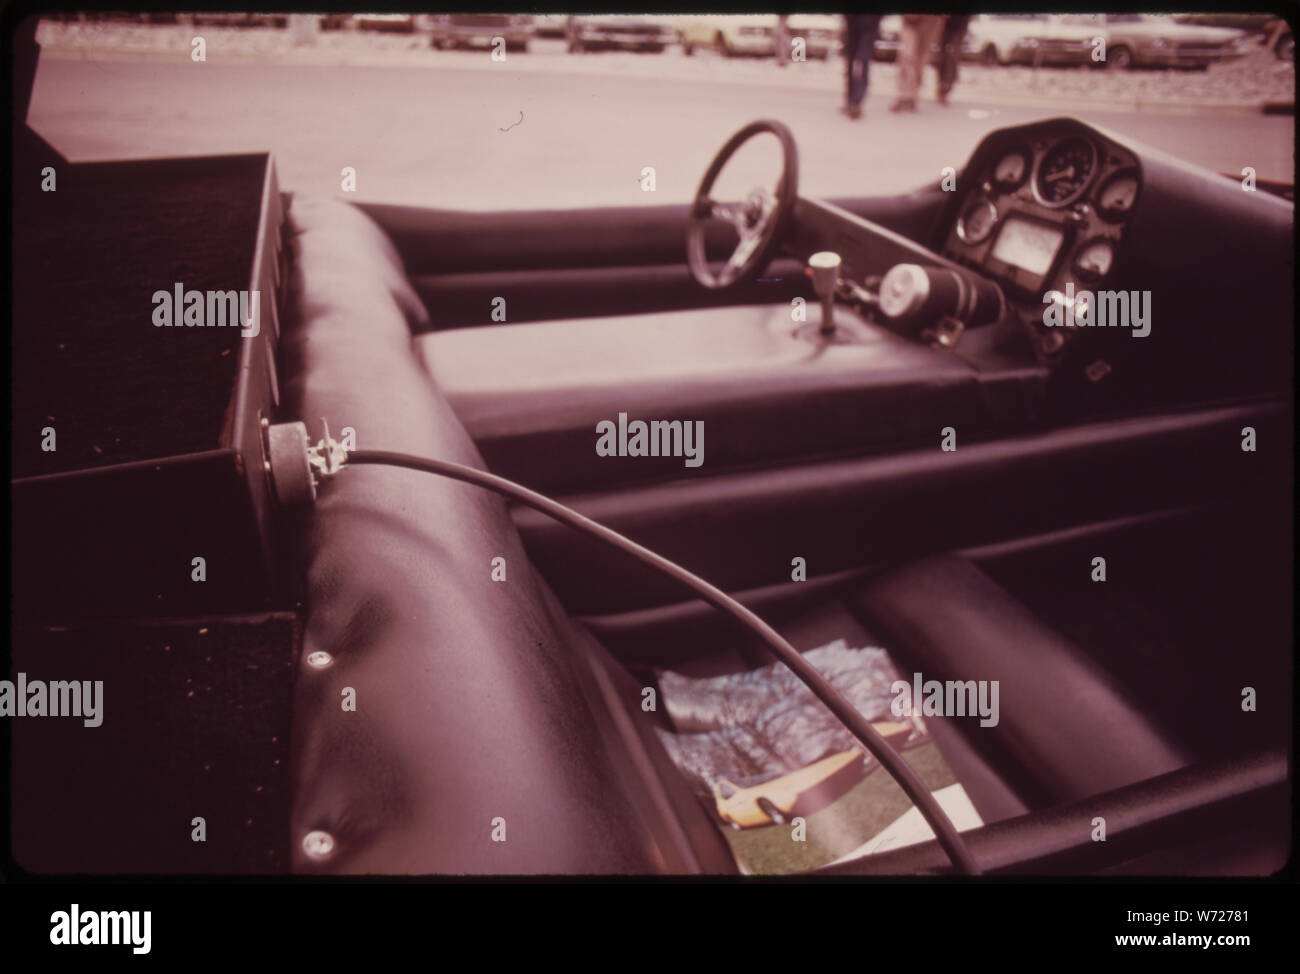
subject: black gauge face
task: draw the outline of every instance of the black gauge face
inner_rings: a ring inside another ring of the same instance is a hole
[[[1040,201],[1049,206],[1063,206],[1075,200],[1083,193],[1092,178],[1096,163],[1095,149],[1087,140],[1077,137],[1063,139],[1047,151],[1040,161],[1035,179],[1034,188]]]
[[[975,244],[987,239],[998,219],[997,209],[987,200],[979,199],[967,205],[957,222],[957,232],[960,239],[968,244]]]
[[[1130,171],[1123,171],[1113,175],[1102,187],[1097,197],[1098,209],[1101,215],[1111,220],[1118,220],[1127,216],[1135,203],[1138,190],[1138,182],[1137,173]]]
[[[1021,149],[1016,149],[1008,152],[1000,157],[993,170],[993,183],[1003,190],[1012,190],[1018,187],[1024,182],[1030,167],[1030,161],[1028,153]]]

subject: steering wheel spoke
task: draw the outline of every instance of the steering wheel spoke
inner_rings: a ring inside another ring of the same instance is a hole
[[[711,218],[724,221],[736,226],[738,230],[744,230],[744,221],[741,204],[732,202],[727,203],[710,200],[707,203],[707,215]]]
[[[742,270],[758,248],[761,241],[760,235],[752,233],[742,233],[741,238],[736,248],[727,262],[728,269],[737,274]]]

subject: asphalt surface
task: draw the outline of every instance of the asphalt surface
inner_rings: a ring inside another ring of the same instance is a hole
[[[1262,178],[1293,180],[1294,117],[1249,114],[1179,115],[1073,110],[964,102],[945,108],[926,100],[916,115],[891,115],[884,90],[868,96],[863,120],[851,121],[839,113],[840,96],[805,86],[604,75],[590,69],[539,71],[511,65],[360,67],[41,58],[28,121],[72,161],[262,151],[274,152],[283,188],[316,194],[459,209],[538,208],[628,205],[688,201],[712,157],[735,129],[756,118],[779,118],[793,129],[800,149],[800,191],[815,196],[898,193],[938,179],[944,166],[960,167],[980,139],[992,129],[1067,113],[1215,170],[1239,174],[1248,165]],[[356,169],[356,194],[340,194],[340,170],[347,165]],[[641,172],[647,165],[655,168],[655,193],[642,190]],[[928,70],[923,95],[929,95],[934,76]]]

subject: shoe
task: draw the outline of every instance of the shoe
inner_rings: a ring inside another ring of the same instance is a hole
[[[858,119],[862,116],[863,112],[862,108],[860,104],[855,104],[848,107],[848,115],[850,119]]]
[[[917,105],[915,99],[907,99],[899,98],[890,107],[890,112],[917,112]]]
[[[947,92],[940,92],[937,96],[937,100],[939,105],[947,107],[948,103],[948,96]]]

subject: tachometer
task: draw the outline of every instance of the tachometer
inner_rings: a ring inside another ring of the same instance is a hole
[[[1071,137],[1062,140],[1050,148],[1039,161],[1034,180],[1034,192],[1039,201],[1049,207],[1065,206],[1079,198],[1086,191],[1096,166],[1096,150],[1090,141],[1081,137]]]

